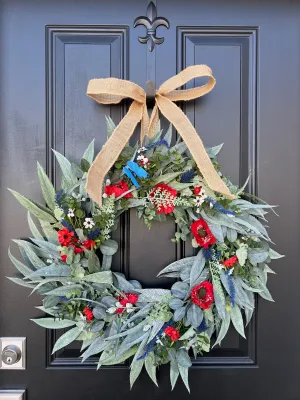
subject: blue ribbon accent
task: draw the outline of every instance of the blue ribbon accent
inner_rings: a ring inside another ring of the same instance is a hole
[[[123,170],[123,171],[132,182],[135,187],[136,185],[136,188],[140,188],[140,186],[135,178],[131,172],[128,168],[124,167]]]
[[[140,186],[131,171],[140,178],[144,178],[148,177],[148,173],[141,167],[136,163],[132,161],[127,161],[127,164],[128,168],[126,167],[123,168],[123,171],[132,182],[135,187],[136,185],[136,188],[140,188]]]
[[[140,178],[144,178],[148,177],[148,173],[141,167],[136,163],[132,161],[127,161],[127,166]]]

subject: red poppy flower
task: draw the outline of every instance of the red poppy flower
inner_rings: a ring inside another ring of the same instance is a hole
[[[89,322],[94,319],[94,316],[92,310],[90,308],[86,307],[83,311],[83,313],[86,317],[86,320]]]
[[[202,187],[203,186],[197,186],[199,187],[195,187],[194,190],[193,189],[195,195],[199,195],[201,193]]]
[[[123,306],[119,308],[118,307],[116,311],[118,314],[122,314],[125,310],[126,304],[134,304],[138,301],[138,297],[136,294],[130,293],[125,293],[125,296],[127,297],[121,296],[118,297],[118,302]]]
[[[177,329],[170,326],[168,326],[164,331],[165,334],[168,335],[173,342],[179,339],[180,338],[180,334],[178,330]]]
[[[72,240],[73,240],[74,234],[75,233],[70,231],[66,228],[64,228],[58,231],[58,239],[59,243],[63,246],[68,246],[70,245]]]
[[[149,195],[152,203],[153,203],[158,213],[158,214],[165,213],[163,214],[168,214],[172,212],[175,208],[174,201],[177,195],[177,191],[173,188],[169,186],[166,184],[160,183],[162,184],[157,184],[152,190]]]
[[[238,257],[237,256],[233,256],[228,259],[224,261],[223,260],[223,265],[227,267],[231,267],[238,261]]]
[[[105,187],[104,192],[109,196],[115,195],[115,199],[116,198],[120,196],[124,193],[128,191],[129,189],[127,182],[123,181],[122,181],[113,185],[109,185]],[[132,193],[128,193],[124,196],[122,197],[126,198],[131,198],[133,197]]]
[[[209,281],[206,281],[194,287],[191,291],[191,299],[193,303],[204,309],[208,309],[213,302],[214,301],[213,286]]]
[[[95,245],[95,241],[91,239],[88,239],[86,240],[81,244],[85,247],[83,248],[89,249],[93,248]]]
[[[191,231],[196,240],[197,243],[201,246],[205,248],[208,248],[208,246],[214,244],[216,241],[216,239],[210,230],[205,220],[201,218],[191,224]]]

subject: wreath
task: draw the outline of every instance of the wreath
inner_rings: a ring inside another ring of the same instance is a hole
[[[32,235],[31,240],[15,240],[23,258],[22,263],[9,251],[9,258],[23,277],[8,278],[14,282],[38,292],[43,296],[42,306],[36,307],[49,316],[32,320],[46,329],[69,329],[59,337],[53,349],[54,353],[76,340],[82,341],[82,361],[99,354],[98,367],[119,364],[130,358],[130,386],[134,383],[144,366],[150,378],[157,385],[156,370],[160,365],[169,363],[172,390],[179,376],[189,391],[188,374],[192,356],[196,357],[210,351],[211,346],[220,345],[231,324],[241,336],[245,338],[244,326],[249,323],[255,309],[255,292],[268,301],[274,301],[266,285],[268,273],[274,273],[268,265],[271,260],[283,257],[269,246],[270,239],[264,225],[266,210],[274,207],[244,192],[247,183],[240,189],[222,174],[216,157],[223,145],[206,149],[213,166],[234,197],[230,199],[210,188],[196,164],[185,143],[179,139],[172,145],[172,125],[164,135],[158,122],[153,137],[145,136],[143,143],[137,142],[135,146],[126,145],[106,176],[101,204],[97,204],[86,191],[87,176],[94,159],[94,141],[88,146],[79,165],[73,164],[58,152],[53,151],[62,172],[61,187],[56,191],[42,167],[38,163],[38,175],[46,207],[11,190],[12,194],[28,211],[28,222]],[[195,249],[195,255],[174,262],[164,268],[157,276],[171,278],[173,283],[170,289],[144,289],[138,280],[127,279],[122,273],[111,271],[112,258],[118,249],[118,243],[111,238],[123,213],[133,207],[149,229],[154,221],[162,222],[171,219],[175,222],[177,229],[172,241],[177,242],[189,240]],[[107,116],[108,137],[117,129],[112,120]]]

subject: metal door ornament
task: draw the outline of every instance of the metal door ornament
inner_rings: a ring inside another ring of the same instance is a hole
[[[155,46],[163,43],[165,38],[156,36],[156,31],[157,27],[162,25],[169,29],[170,25],[168,20],[163,17],[157,17],[157,10],[155,4],[151,1],[147,7],[146,16],[140,16],[135,19],[134,24],[134,28],[139,25],[144,25],[147,30],[146,36],[140,37],[138,38],[139,42],[145,44],[148,42],[148,49],[151,53]]]

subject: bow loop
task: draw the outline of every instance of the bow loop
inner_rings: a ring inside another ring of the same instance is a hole
[[[87,95],[92,98],[96,101],[101,104],[115,104],[120,103],[123,99],[128,98],[143,104],[145,103],[146,96],[145,92],[141,87],[134,83],[130,81],[113,78],[107,78],[105,79],[94,79],[90,80],[88,86],[87,91]]]
[[[186,101],[191,100],[204,95],[210,92],[214,87],[216,82],[211,70],[208,66],[204,65],[198,65],[194,66],[191,66],[182,71],[178,74],[172,77],[163,83],[158,90],[158,94],[162,95],[168,98],[173,101],[177,101],[182,100]],[[190,80],[202,77],[208,77],[209,79],[207,83],[198,87],[182,90],[175,90],[185,85]]]
[[[187,68],[163,83],[155,94],[155,104],[150,119],[148,113],[146,103],[146,93],[141,87],[129,81],[114,78],[102,79],[93,79],[88,84],[87,95],[102,104],[117,104],[127,97],[133,100],[127,113],[116,128],[92,164],[88,172],[86,189],[92,199],[101,205],[102,201],[102,186],[105,177],[118,158],[122,150],[132,135],[138,123],[141,122],[141,144],[145,135],[152,137],[156,130],[159,118],[159,111],[172,123],[186,144],[209,187],[229,198],[236,198],[231,193],[216,171],[206,151],[202,141],[195,129],[184,113],[174,102],[179,100],[188,101],[207,94],[213,89],[215,82],[211,69],[205,65],[195,65]],[[208,82],[198,87],[182,90],[177,90],[189,81],[198,77],[208,77]]]

